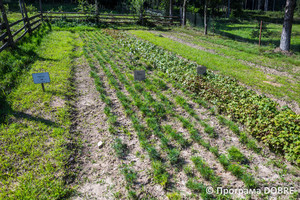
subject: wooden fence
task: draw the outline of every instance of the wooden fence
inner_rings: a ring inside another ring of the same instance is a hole
[[[27,10],[24,1],[20,1],[20,7],[22,15],[22,19],[16,21],[12,23],[9,23],[4,6],[2,0],[0,0],[0,8],[2,15],[2,19],[0,25],[0,43],[1,41],[2,45],[0,48],[0,53],[4,50],[9,47],[14,47],[16,43],[24,37],[27,33],[30,34],[37,29],[41,25],[42,19],[42,15],[41,13],[30,17],[28,17]],[[23,26],[15,31],[13,31],[13,28],[19,26],[18,25],[23,22]]]
[[[140,19],[140,17],[135,15],[113,14],[98,14],[94,13],[72,12],[43,12],[41,0],[39,0],[40,4],[40,13],[30,17],[28,15],[24,0],[19,0],[21,15],[22,13],[22,19],[9,23],[4,5],[2,0],[0,0],[0,8],[2,15],[2,20],[0,20],[0,45],[2,45],[0,48],[0,53],[4,50],[9,47],[14,47],[16,43],[22,39],[27,33],[30,34],[34,31],[41,26],[43,20],[62,19],[75,19],[92,20],[98,23],[137,23]],[[166,16],[148,15],[144,15],[141,21],[156,25],[180,25],[180,18],[176,16]],[[20,23],[23,23],[23,26],[20,26]],[[17,29],[15,32],[15,28]]]
[[[98,23],[137,23],[139,20],[139,16],[134,15],[116,14],[97,14],[93,13],[73,12],[44,12],[43,14],[45,18],[45,19],[49,20],[56,19],[78,19],[93,20],[97,22]],[[143,21],[146,21],[152,23],[156,25],[179,25],[180,23],[180,18],[176,16],[164,16],[148,15],[144,15],[143,17]]]

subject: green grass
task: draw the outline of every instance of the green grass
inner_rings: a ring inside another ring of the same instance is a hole
[[[0,193],[0,199],[34,199],[38,197],[41,199],[52,199],[65,198],[72,189],[66,186],[66,182],[72,173],[68,168],[68,159],[74,152],[68,148],[71,141],[75,146],[74,151],[77,143],[72,142],[74,136],[70,132],[71,121],[70,118],[70,107],[67,101],[69,97],[73,95],[73,91],[71,83],[73,60],[78,54],[73,50],[80,45],[76,40],[77,35],[66,31],[60,32],[52,32],[45,37],[35,52],[39,58],[29,67],[31,70],[23,75],[19,85],[8,95],[6,99],[10,108],[7,123],[1,125],[0,130],[0,180],[1,184]],[[32,80],[31,73],[48,71],[50,75],[51,83],[45,85],[46,92],[43,92],[40,84],[35,85]],[[56,103],[64,102],[53,107],[54,103]]]
[[[203,33],[196,30],[190,29],[179,29],[177,28],[170,32],[165,32],[163,34],[172,35],[178,38],[187,42],[192,43],[205,48],[208,50],[212,50],[221,55],[224,55],[232,58],[237,62],[241,60],[250,62],[267,67],[276,69],[280,71],[284,71],[288,72],[292,74],[298,74],[293,72],[293,68],[300,64],[300,58],[299,53],[295,52],[296,54],[292,56],[286,56],[280,53],[274,53],[273,50],[276,46],[276,45],[258,47],[258,45],[256,44],[245,42],[237,41],[226,37],[222,37],[218,35],[209,35],[205,36]],[[249,34],[251,32],[251,28],[247,33]],[[300,45],[300,42],[296,43]],[[297,38],[296,36],[293,38]]]
[[[300,95],[300,88],[299,84],[290,82],[289,78],[281,76],[273,75],[268,74],[268,76],[261,71],[253,67],[242,64],[234,60],[217,55],[213,54],[209,52],[202,51],[181,43],[167,38],[156,36],[155,34],[145,31],[138,30],[134,30],[129,32],[141,38],[147,40],[154,44],[162,47],[167,50],[175,53],[199,64],[206,66],[210,69],[218,72],[224,75],[232,77],[247,85],[266,93],[274,95],[279,98],[284,98],[289,100],[293,100],[300,103],[300,99],[298,98]],[[281,87],[274,86],[263,81],[268,81],[273,78],[278,83],[282,85]]]

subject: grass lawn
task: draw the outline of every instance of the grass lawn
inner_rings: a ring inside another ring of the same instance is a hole
[[[77,34],[66,31],[53,31],[46,36],[36,50],[38,58],[31,66],[31,70],[23,75],[19,84],[6,98],[9,108],[8,110],[7,123],[3,123],[0,128],[0,199],[34,199],[38,197],[42,199],[55,199],[62,198],[72,190],[65,186],[66,181],[72,172],[67,170],[68,166],[68,160],[74,149],[68,148],[72,142],[73,138],[70,133],[70,106],[67,100],[73,95],[71,82],[73,61],[78,52],[74,51],[80,44],[76,42]],[[49,72],[51,80],[51,84],[45,84],[46,92],[43,92],[40,84],[33,83],[31,74],[37,72]]]

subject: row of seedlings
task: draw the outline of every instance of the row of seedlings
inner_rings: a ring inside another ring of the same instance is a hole
[[[87,60],[90,67],[90,76],[94,79],[96,90],[100,93],[100,97],[102,101],[105,105],[104,112],[107,117],[109,125],[108,131],[109,131],[114,139],[112,146],[115,151],[115,153],[119,159],[123,159],[129,153],[127,146],[120,137],[116,137],[118,130],[115,128],[119,125],[117,124],[118,118],[116,114],[112,112],[113,108],[112,101],[106,91],[104,84],[101,80],[98,74],[99,70],[95,65],[95,61],[90,57],[91,53],[91,47],[88,42],[88,38],[87,38],[81,33],[81,37],[88,46],[83,48],[84,55]],[[127,164],[123,164],[121,167],[121,173],[123,174],[127,184],[126,188],[128,192],[128,197],[132,198],[136,198],[136,193],[134,188],[134,184],[136,180],[137,176],[137,172]]]

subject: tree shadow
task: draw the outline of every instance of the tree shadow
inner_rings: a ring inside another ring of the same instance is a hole
[[[22,112],[13,110],[4,97],[1,102],[0,117],[0,124],[4,124],[4,123],[8,122],[7,116],[9,115],[13,115],[15,118],[20,119],[26,119],[32,121],[40,122],[48,126],[59,128],[61,127],[60,125],[52,121],[47,119]]]

